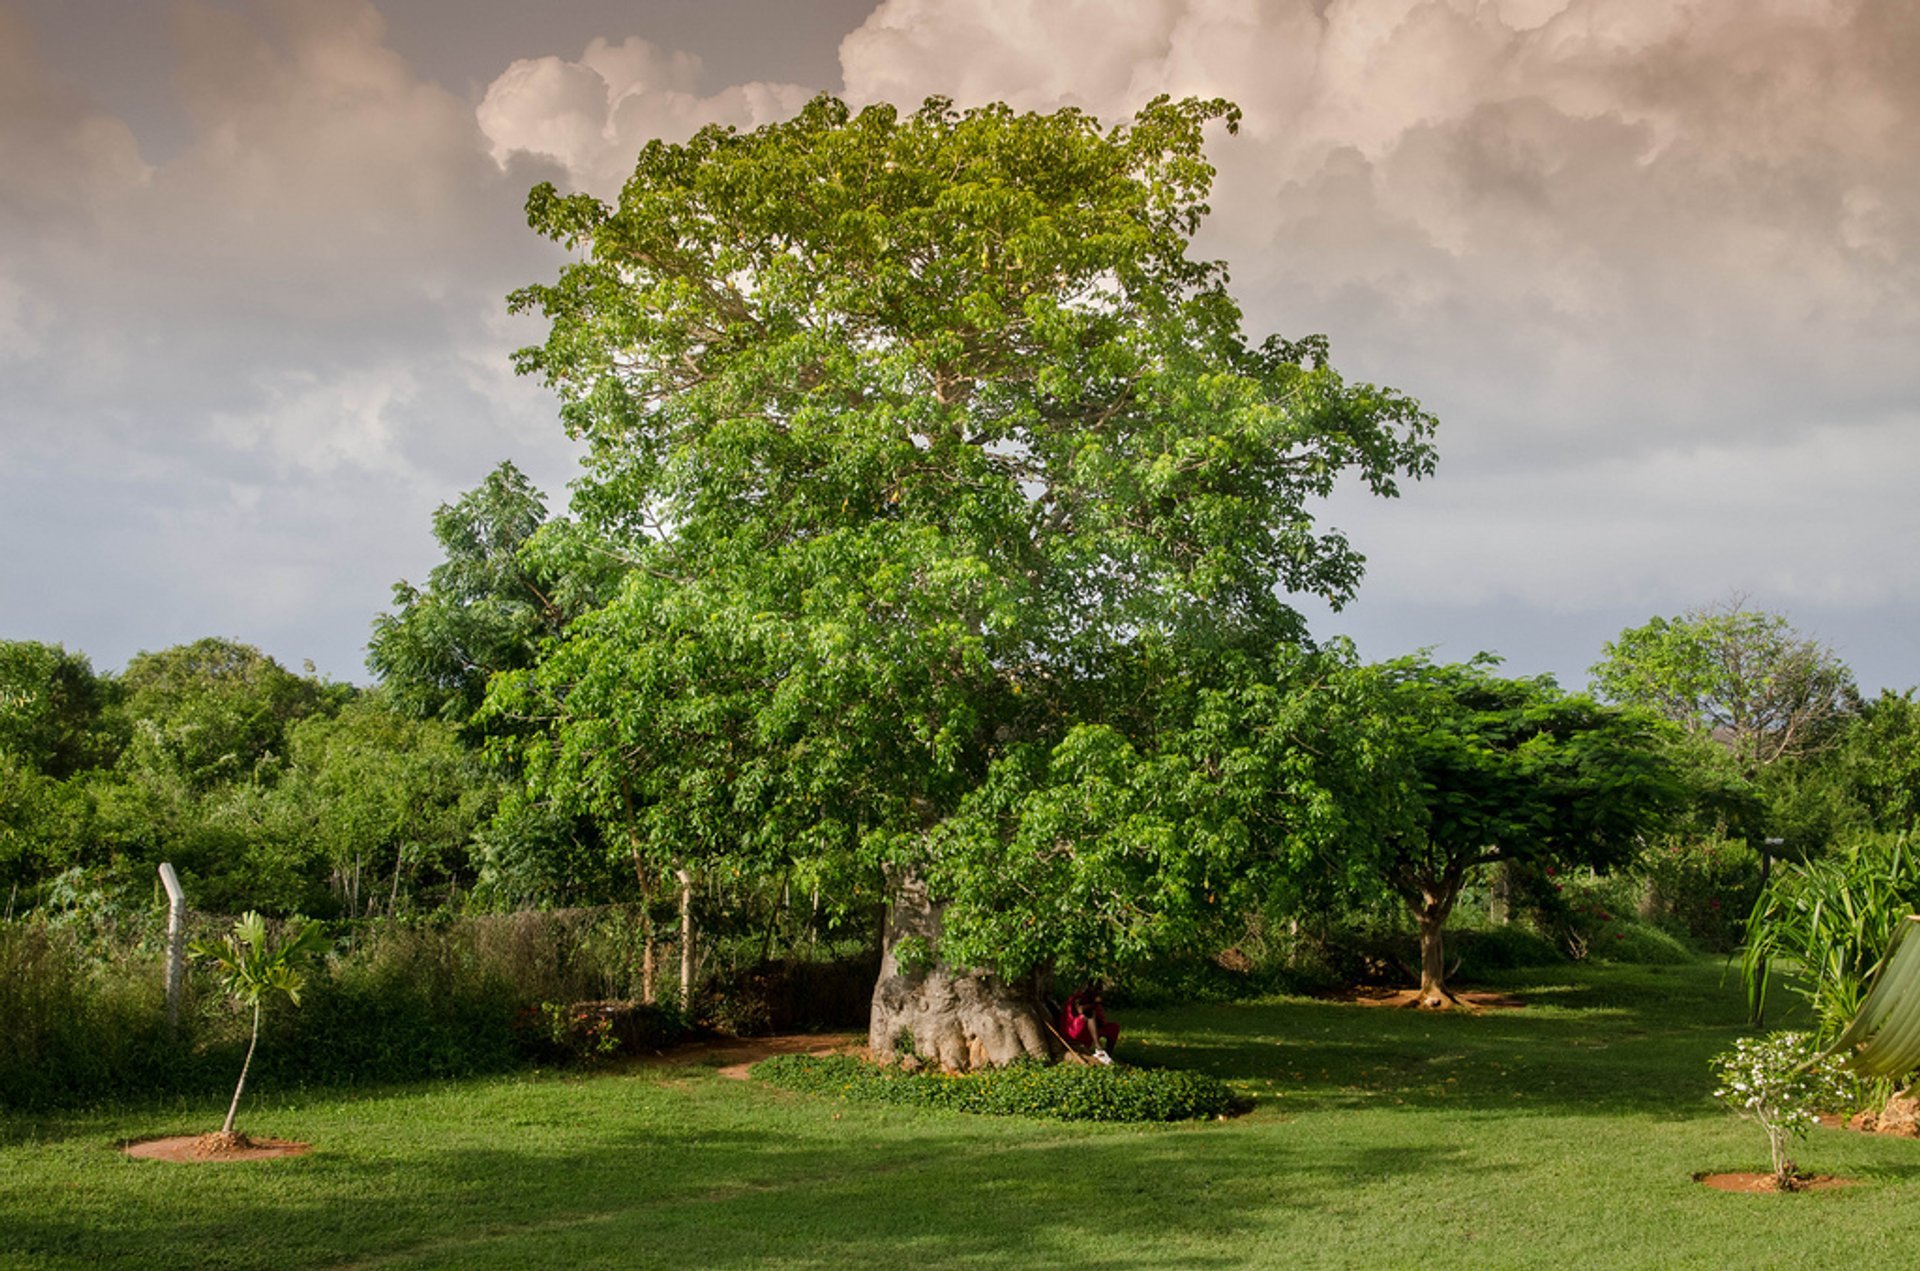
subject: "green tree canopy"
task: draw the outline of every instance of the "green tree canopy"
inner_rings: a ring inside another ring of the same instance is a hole
[[[143,652],[133,658],[120,678],[132,739],[124,765],[174,779],[196,793],[235,779],[248,779],[284,759],[286,730],[296,720],[335,708],[351,690],[335,689],[293,674],[254,646],[217,638],[208,638],[155,653]]]
[[[1751,609],[1738,599],[1722,605],[1696,609],[1675,618],[1656,617],[1641,627],[1630,628],[1604,647],[1602,659],[1590,671],[1595,690],[1608,700],[1649,707],[1687,730],[1721,745],[1748,778],[1777,761],[1810,754],[1833,743],[1858,697],[1850,671],[1831,650],[1799,632],[1782,615]]]
[[[0,641],[0,753],[46,776],[63,780],[82,770],[111,762],[119,741],[106,715],[114,697],[112,681],[95,676],[87,657],[36,641]]]
[[[554,581],[531,560],[528,545],[548,519],[543,496],[511,462],[503,462],[477,487],[434,513],[434,533],[446,558],[431,571],[425,590],[403,581],[394,586],[394,612],[377,616],[366,661],[399,709],[418,716],[465,724],[481,704],[491,673],[532,665],[541,641],[558,631],[563,618]]]
[[[719,127],[645,149],[616,206],[539,186],[528,201],[531,224],[577,254],[558,280],[515,295],[552,324],[548,340],[519,358],[562,396],[565,424],[589,449],[574,505],[585,529],[630,568],[617,596],[577,621],[537,668],[497,678],[491,709],[545,728],[508,745],[544,795],[622,828],[616,839],[652,856],[858,851],[902,880],[936,875],[964,842],[1026,859],[1031,795],[1092,765],[1123,785],[1074,835],[1124,856],[1128,810],[1185,779],[1142,757],[1167,755],[1203,773],[1212,753],[1208,692],[1236,694],[1273,649],[1305,634],[1283,592],[1350,599],[1363,558],[1309,510],[1344,475],[1383,495],[1431,470],[1433,420],[1404,395],[1340,378],[1321,339],[1247,341],[1221,265],[1187,255],[1214,173],[1202,154],[1205,126],[1238,119],[1227,103],[1159,100],[1113,128],[1076,111],[1020,115],[1004,107],[851,110],[823,96],[790,121],[743,134]],[[1100,871],[1062,875],[1069,894],[1031,898],[1033,914],[1088,914],[1065,942],[1080,959],[1103,955],[1084,935],[1156,886],[1205,888],[1208,870],[1178,882],[1150,862],[1128,866],[1120,891],[1093,885]],[[1002,951],[1016,973],[1064,950],[1042,938]],[[1221,828],[1219,842],[1246,842],[1252,830]],[[947,904],[957,933],[971,918]]]
[[[1422,934],[1422,1002],[1439,1005],[1446,997],[1442,930],[1473,871],[1500,862],[1609,867],[1629,860],[1642,836],[1659,828],[1677,809],[1686,790],[1672,751],[1672,730],[1649,712],[1600,704],[1591,698],[1562,692],[1549,677],[1511,679],[1494,674],[1487,660],[1440,667],[1414,657],[1378,667],[1380,707],[1401,766],[1398,782],[1382,781],[1375,791],[1380,878],[1410,909]]]

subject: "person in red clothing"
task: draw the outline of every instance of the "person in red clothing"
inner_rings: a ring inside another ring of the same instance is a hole
[[[1113,1049],[1120,1032],[1119,1026],[1107,1020],[1104,1014],[1100,990],[1097,985],[1089,984],[1068,997],[1062,1011],[1061,1032],[1069,1043],[1092,1046],[1095,1057],[1108,1062],[1108,1053]]]

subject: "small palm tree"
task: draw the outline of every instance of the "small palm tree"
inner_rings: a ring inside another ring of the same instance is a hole
[[[192,952],[213,962],[223,991],[241,1005],[252,1007],[252,1030],[249,1046],[221,1134],[231,1135],[258,1038],[264,1001],[276,993],[284,993],[297,1007],[305,981],[299,964],[328,945],[327,936],[318,925],[297,919],[289,926],[277,946],[269,944],[266,922],[259,913],[250,911],[236,921],[232,931],[220,940],[196,942]]]

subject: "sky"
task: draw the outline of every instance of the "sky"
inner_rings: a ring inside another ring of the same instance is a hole
[[[563,259],[525,227],[525,191],[541,179],[610,197],[646,140],[783,119],[816,92],[913,106],[929,94],[1123,119],[1155,94],[1225,96],[1246,112],[1239,136],[1210,135],[1218,181],[1196,253],[1225,260],[1251,336],[1326,333],[1341,372],[1409,392],[1440,418],[1438,473],[1391,502],[1343,493],[1316,511],[1369,557],[1359,598],[1340,613],[1303,602],[1316,635],[1350,634],[1370,659],[1427,649],[1449,661],[1492,650],[1513,674],[1553,673],[1572,688],[1622,628],[1741,595],[1831,646],[1869,691],[1920,682],[1920,74],[1920,5],[1911,0],[819,0],[0,0],[0,638],[55,641],[115,670],[130,656],[213,634],[257,645],[291,667],[362,683],[368,626],[401,578],[422,582],[438,558],[431,513],[511,458],[562,508],[578,461],[546,389],[511,373],[510,352],[542,337],[535,319],[507,315],[507,292],[554,276]]]

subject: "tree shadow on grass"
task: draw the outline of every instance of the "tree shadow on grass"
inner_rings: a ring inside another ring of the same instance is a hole
[[[1709,1063],[1744,1027],[1744,998],[1719,981],[1718,967],[1613,968],[1585,983],[1543,973],[1504,980],[1500,988],[1519,992],[1528,1005],[1515,1011],[1428,1012],[1303,999],[1283,999],[1166,1014],[1146,1021],[1132,1056],[1147,1062],[1206,1071],[1292,1110],[1394,1106],[1605,1116],[1628,1114],[1675,1116],[1702,1112],[1712,1084]]]
[[[860,1109],[812,1099],[785,1130],[703,1129],[684,1134],[601,1133],[587,1147],[471,1146],[395,1159],[321,1154],[274,1174],[199,1166],[189,1188],[127,1189],[109,1225],[46,1212],[8,1215],[0,1253],[101,1262],[150,1261],[156,1248],[191,1250],[204,1267],[360,1265],[564,1266],[829,1266],[915,1259],[937,1264],[1019,1265],[1056,1261],[1130,1265],[1133,1251],[1179,1249],[1180,1266],[1240,1266],[1235,1240],[1265,1213],[1316,1208],[1339,1180],[1471,1170],[1454,1147],[1440,1143],[1305,1150],[1212,1126],[1095,1128],[893,1109]]]

